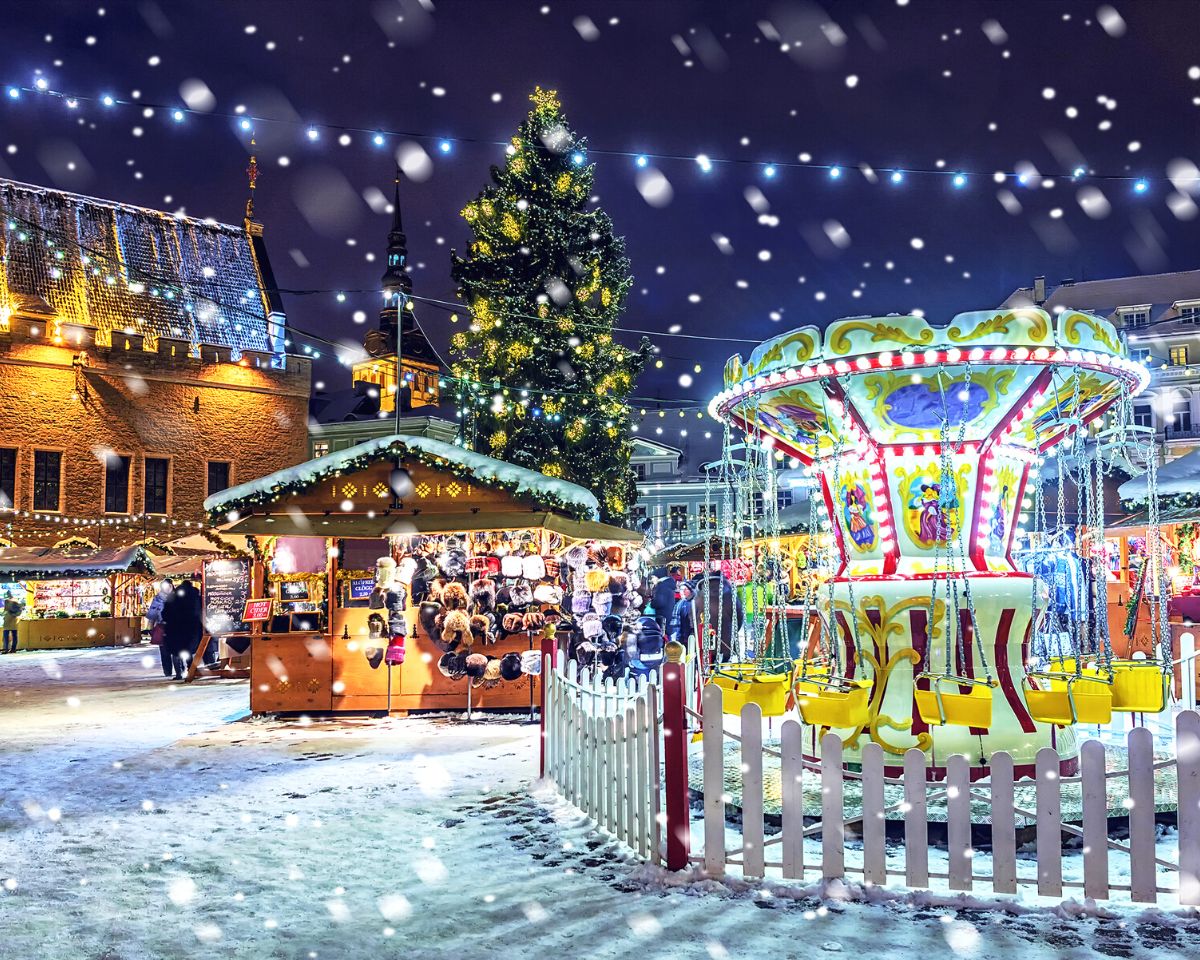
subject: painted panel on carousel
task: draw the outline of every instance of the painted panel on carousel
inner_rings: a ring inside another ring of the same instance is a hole
[[[840,526],[847,562],[857,567],[861,562],[869,560],[882,560],[883,554],[880,533],[880,519],[878,506],[875,501],[868,467],[863,464],[855,464],[844,460],[836,478],[836,487],[832,490],[835,508]],[[877,573],[878,563],[869,564],[869,569]],[[834,479],[832,473],[829,478],[832,487]]]
[[[834,417],[827,408],[824,393],[817,384],[783,388],[760,401],[756,416],[764,430],[809,455],[816,453],[818,441],[822,454],[831,451],[835,442],[832,438],[840,434],[840,418]]]
[[[968,486],[973,474],[973,465],[959,457],[951,457],[952,486],[945,490],[940,462],[934,457],[913,466],[905,466],[903,461],[911,462],[911,458],[894,458],[892,465],[894,507],[902,518],[901,528],[908,543],[919,552],[913,557],[912,571],[932,571],[935,552],[940,554],[940,569],[947,569],[946,551],[961,530],[969,530],[972,507]],[[963,549],[968,550],[964,534]]]
[[[1052,322],[1048,313],[1035,307],[1008,311],[975,311],[958,313],[940,335],[938,342],[962,347],[986,344],[1000,344],[1008,347],[1045,345],[1050,339]]]
[[[1065,311],[1058,316],[1059,334],[1059,342],[1074,348],[1120,355],[1124,354],[1119,334],[1116,327],[1108,321],[1093,314],[1076,311]]]
[[[827,359],[853,354],[925,349],[934,344],[935,332],[923,318],[909,315],[868,318],[855,318],[836,321],[830,324],[826,331],[824,355]]]
[[[943,419],[948,423],[952,439],[957,440],[959,429],[965,427],[964,438],[969,440],[982,439],[997,425],[1011,406],[1012,399],[1019,396],[1036,377],[1036,370],[1013,367],[996,367],[967,371],[965,366],[946,367],[940,380],[936,372],[926,373],[877,372],[856,378],[848,392],[872,433],[895,442],[913,441],[926,442],[940,440]]]
[[[993,495],[982,498],[980,522],[984,536],[983,548],[987,567],[991,570],[1009,570],[1014,569],[1007,559],[1007,555],[1017,517],[1018,497],[1024,465],[1016,459],[998,458],[993,462]]]
[[[804,327],[786,333],[766,341],[754,349],[748,360],[743,363],[740,355],[730,356],[725,368],[725,383],[726,387],[747,379],[777,370],[786,369],[806,363],[816,354],[821,341],[821,333],[817,327]]]

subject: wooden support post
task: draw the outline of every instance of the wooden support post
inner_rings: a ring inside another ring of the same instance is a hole
[[[547,623],[543,629],[540,648],[542,664],[542,672],[539,685],[539,710],[540,726],[539,749],[539,777],[544,777],[546,768],[546,747],[547,727],[546,704],[546,689],[549,672],[555,669],[557,662],[557,645],[555,641],[555,627],[553,623]]]
[[[682,644],[672,640],[666,645],[663,675],[663,733],[665,776],[666,848],[668,870],[680,870],[686,868],[691,845],[689,813],[689,794],[687,749],[688,743],[685,709],[686,695],[683,658],[686,652]]]

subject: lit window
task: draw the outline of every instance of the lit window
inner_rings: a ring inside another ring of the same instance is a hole
[[[1169,351],[1169,363],[1173,366],[1187,366],[1189,362],[1188,357],[1188,346],[1181,346],[1171,347]]]
[[[323,457],[329,453],[329,443],[326,441],[318,441],[313,443],[312,452],[313,458]]]
[[[688,510],[687,505],[674,504],[669,506],[669,530],[673,532],[681,532],[686,531],[688,520]]]

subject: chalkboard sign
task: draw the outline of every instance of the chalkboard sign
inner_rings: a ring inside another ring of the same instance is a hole
[[[280,599],[284,601],[297,601],[310,599],[310,589],[309,584],[305,581],[283,581],[279,583],[280,589]]]
[[[220,559],[205,562],[203,570],[204,620],[205,630],[213,636],[223,636],[233,633],[247,632],[250,626],[241,619],[250,595],[251,565],[249,560]]]
[[[350,581],[350,599],[353,600],[369,599],[375,585],[375,580],[372,576],[371,578],[352,578]]]

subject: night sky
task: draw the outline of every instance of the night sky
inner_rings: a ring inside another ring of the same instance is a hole
[[[284,296],[291,323],[331,338],[359,338],[376,319],[378,295],[332,291],[377,290],[389,217],[385,206],[397,147],[405,157],[404,211],[417,296],[453,299],[448,253],[465,245],[468,230],[457,213],[480,189],[527,108],[535,84],[557,89],[574,130],[588,137],[599,199],[626,240],[636,279],[624,325],[653,332],[664,366],[646,371],[637,395],[707,403],[728,354],[792,327],[853,315],[922,310],[935,322],[959,310],[991,307],[1038,274],[1081,279],[1200,267],[1196,182],[1183,182],[1200,160],[1200,4],[1192,0],[1098,3],[937,0],[817,3],[332,0],[83,2],[3,0],[0,84],[32,87],[38,76],[63,93],[141,101],[138,105],[67,104],[32,92],[0,98],[0,176],[236,223],[243,214],[249,134],[237,128],[237,110],[290,123],[255,122],[261,173],[256,203],[280,287],[326,292]],[[424,305],[418,312],[439,350],[449,336],[446,312]],[[642,431],[679,444],[679,420],[651,418]],[[347,385],[346,372],[323,362],[317,376],[331,387]],[[144,117],[144,103],[197,108],[180,123],[162,108]],[[310,141],[307,124],[392,131],[378,147],[371,133],[321,127]],[[703,152],[714,161],[706,174],[694,158]],[[961,190],[951,180],[959,170],[970,174]],[[1069,179],[1077,165],[1090,171],[1076,184]]]

